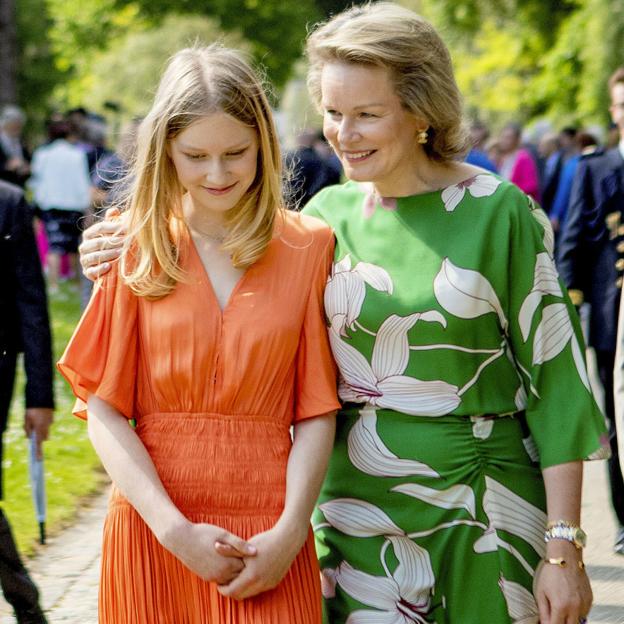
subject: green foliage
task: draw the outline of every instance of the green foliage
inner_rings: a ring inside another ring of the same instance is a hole
[[[148,21],[142,29],[132,28],[109,42],[108,46],[101,51],[93,51],[84,67],[76,68],[76,76],[67,83],[67,100],[74,104],[81,103],[93,110],[102,110],[105,102],[113,101],[119,104],[125,118],[145,114],[150,106],[160,76],[167,60],[175,51],[199,41],[206,44],[217,41],[239,49],[248,49],[249,45],[236,32],[224,33],[212,19],[199,16],[178,16],[172,15],[163,19],[159,26],[150,26]]]
[[[53,53],[48,35],[52,22],[44,0],[20,0],[16,4],[16,20],[19,56],[19,60],[17,78],[19,102],[26,112],[30,121],[29,130],[40,124],[47,113],[48,97],[60,78],[61,74],[55,67]]]
[[[624,38],[624,4],[619,0],[444,0],[421,0],[422,11],[442,33],[452,52],[459,84],[466,100],[468,112],[497,125],[511,118],[524,122],[547,116],[555,125],[606,123],[608,102],[606,82],[610,73],[624,61],[620,52]]]
[[[55,419],[51,432],[50,440],[44,444],[44,454],[48,511],[47,525],[49,533],[54,533],[73,519],[83,498],[101,489],[105,479],[99,461],[88,439],[84,422],[74,417],[71,413],[74,400],[66,383],[57,372],[54,379],[56,404]],[[4,435],[4,508],[11,523],[18,546],[25,555],[33,551],[38,534],[38,527],[32,499],[28,473],[28,447],[23,430],[23,376],[20,371],[10,416],[8,429]],[[72,333],[80,314],[77,292],[66,284],[61,284],[62,298],[54,298],[50,304],[55,360],[59,358]]]
[[[315,3],[321,15],[325,18],[338,13],[354,5],[366,4],[367,0],[357,0],[352,2],[348,0],[315,0]]]
[[[172,26],[177,18],[197,24],[202,40],[221,30],[232,34],[234,46],[245,40],[254,58],[266,67],[269,79],[281,90],[301,53],[306,31],[316,22],[351,5],[345,0],[205,0],[199,3],[194,0],[18,0],[18,32],[21,53],[19,83],[20,98],[30,114],[41,117],[46,106],[55,101],[60,108],[85,102],[98,109],[105,100],[121,100],[129,111],[145,110],[139,102],[148,99],[165,57],[176,48],[186,44],[187,26],[179,38]],[[606,122],[608,99],[605,82],[615,67],[624,63],[624,3],[620,0],[397,0],[429,18],[440,31],[451,50],[469,111],[496,123],[510,117],[525,121],[545,115],[556,124]],[[158,32],[170,33],[172,46]],[[199,25],[202,20],[210,20],[211,27]],[[55,83],[54,100],[48,97]],[[145,54],[155,55],[153,60],[144,58]]]
[[[194,0],[134,0],[130,3],[126,0],[116,0],[116,8],[123,8],[130,4],[140,7],[141,14],[149,19],[159,20],[170,14],[191,14],[209,16],[218,21],[226,31],[239,31],[249,43],[256,59],[266,66],[272,82],[278,86],[283,85],[288,77],[293,63],[300,54],[307,25],[318,20],[322,16],[313,0],[298,0],[294,2],[286,2],[282,0],[209,0],[199,3]],[[115,0],[97,0],[108,2],[115,2]],[[52,0],[56,2],[64,2],[64,0]]]

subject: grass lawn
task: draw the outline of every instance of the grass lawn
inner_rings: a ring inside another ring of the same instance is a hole
[[[47,505],[47,529],[49,536],[69,524],[87,497],[101,490],[106,478],[99,461],[88,440],[85,423],[71,414],[73,398],[65,381],[56,372],[55,377],[56,412],[49,441],[44,444]],[[11,523],[20,551],[26,555],[32,554],[38,543],[38,527],[32,499],[28,473],[28,445],[23,432],[23,372],[21,364],[9,420],[9,427],[4,436],[4,509]],[[54,347],[54,362],[58,359],[70,337],[80,316],[79,294],[75,285],[62,282],[60,295],[50,298],[50,309]]]

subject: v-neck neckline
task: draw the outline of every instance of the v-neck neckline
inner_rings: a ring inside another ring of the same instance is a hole
[[[246,279],[252,267],[248,267],[239,278],[230,292],[224,307],[222,308],[211,279],[205,267],[190,230],[186,232],[187,242],[195,259],[199,266],[203,279],[206,283],[211,296],[220,313],[222,319],[232,306],[234,299],[243,283]]]

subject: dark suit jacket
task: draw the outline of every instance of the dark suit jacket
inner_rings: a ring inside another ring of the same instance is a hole
[[[10,366],[17,352],[24,352],[24,359],[26,375],[26,407],[53,407],[51,338],[44,281],[32,225],[32,211],[25,201],[22,190],[0,180],[0,374],[7,376],[11,373]]]
[[[28,179],[29,175],[18,174],[12,171],[6,170],[6,165],[9,159],[7,155],[4,151],[0,143],[0,179],[23,187]],[[22,146],[25,160],[30,161],[30,154],[23,143]]]
[[[606,152],[581,158],[572,189],[566,225],[561,238],[558,255],[558,265],[561,276],[570,291],[573,302],[587,301],[591,306],[589,344],[600,350],[615,351],[619,302],[624,272],[624,161],[617,147]]]

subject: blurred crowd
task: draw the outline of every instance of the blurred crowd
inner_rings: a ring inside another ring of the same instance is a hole
[[[32,150],[23,137],[27,120],[23,112],[15,106],[6,106],[0,115],[0,178],[26,189],[36,212],[37,243],[48,278],[49,293],[58,293],[58,280],[77,276],[76,253],[80,234],[104,208],[114,202],[118,181],[124,177],[131,157],[138,120],[133,121],[118,133],[115,150],[108,145],[109,125],[104,117],[80,107],[50,117],[46,124],[47,141]],[[600,153],[618,143],[618,132],[609,130],[602,142],[597,131],[568,126],[556,131],[549,126],[531,134],[524,132],[521,124],[510,122],[494,135],[482,121],[474,121],[471,126],[472,147],[466,158],[467,162],[484,168],[512,181],[540,204],[549,217],[558,242],[565,226],[572,185],[580,160],[589,154]],[[341,164],[326,142],[320,129],[306,128],[296,136],[296,147],[286,152],[285,163],[288,203],[293,210],[303,207],[312,196],[325,186],[340,183],[342,175]]]
[[[23,188],[35,210],[35,227],[37,243],[42,263],[47,274],[48,292],[53,295],[59,293],[59,279],[78,279],[77,251],[81,233],[103,209],[114,201],[116,182],[124,177],[134,141],[134,133],[139,121],[130,122],[119,135],[116,150],[109,149],[107,142],[109,127],[105,118],[80,107],[52,115],[45,124],[46,137],[44,142],[32,150],[23,138],[27,119],[22,110],[14,106],[6,106],[0,116],[0,178]],[[90,290],[88,283],[84,283],[84,299],[88,298]]]

